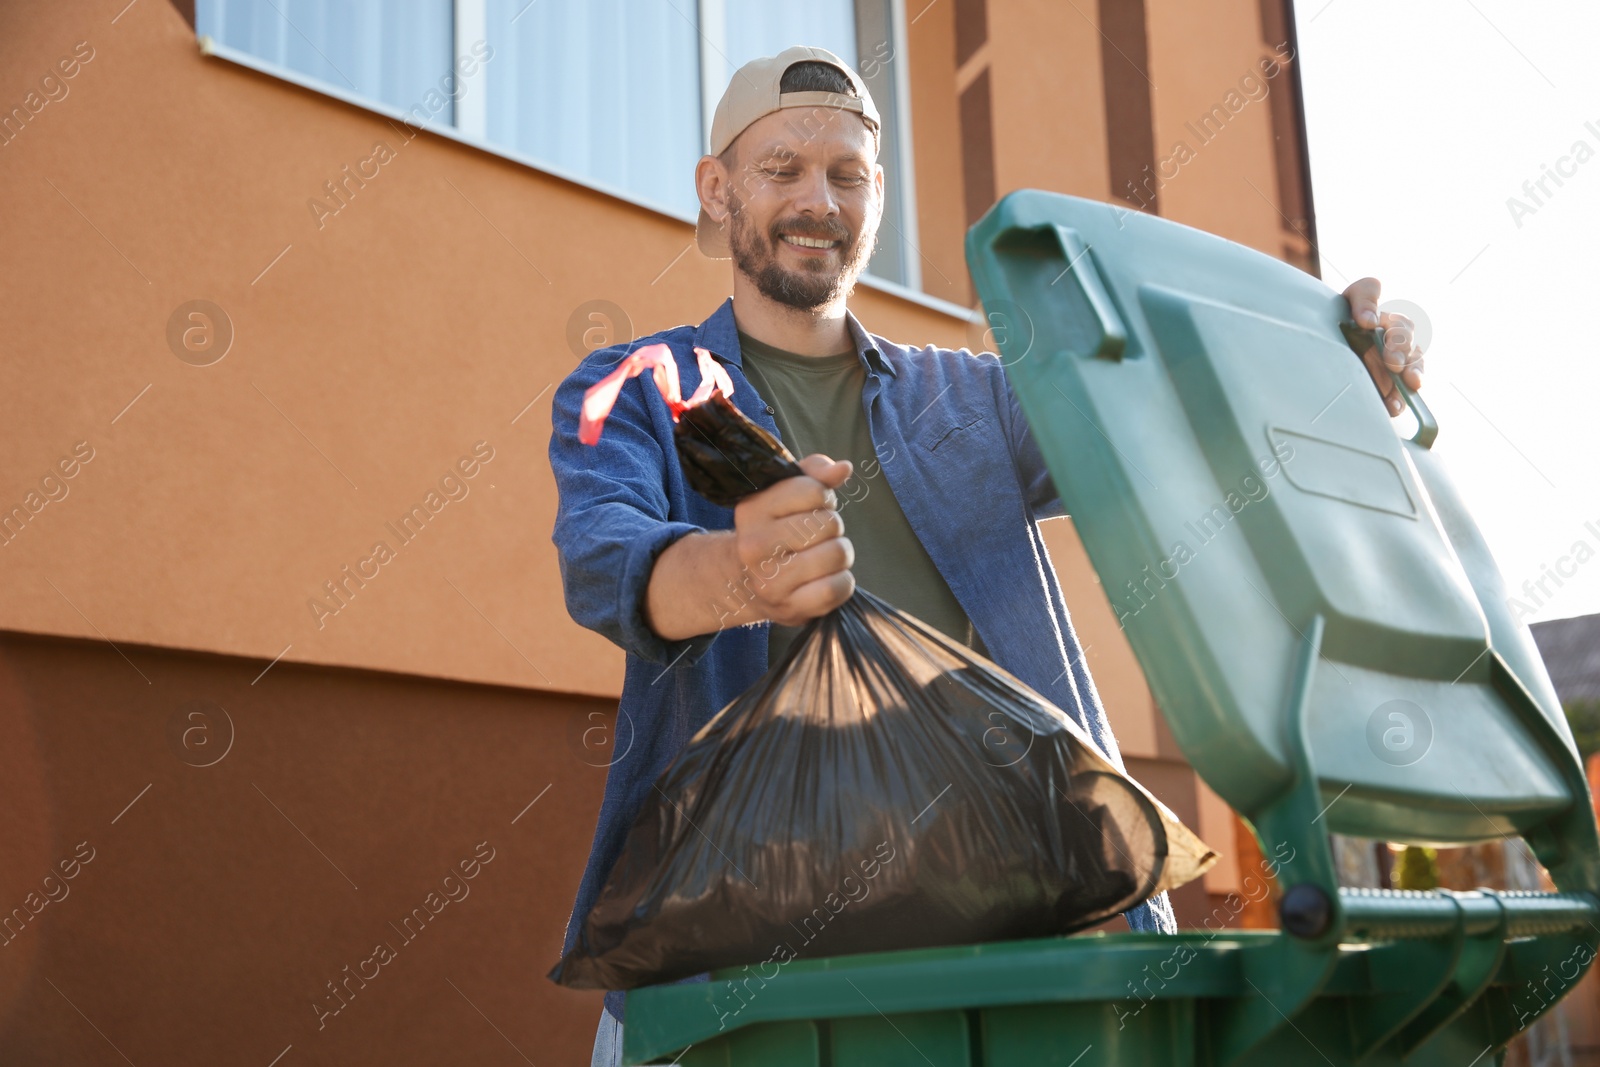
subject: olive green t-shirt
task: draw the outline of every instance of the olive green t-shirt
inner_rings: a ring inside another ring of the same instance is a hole
[[[808,357],[777,349],[740,331],[739,338],[745,375],[772,408],[782,442],[797,458],[820,452],[836,460],[850,460],[855,467],[849,480],[836,491],[845,534],[855,549],[854,575],[858,585],[966,645],[983,650],[973,626],[907,520],[878,462],[862,402],[866,371],[856,351],[821,357]],[[785,654],[800,628],[772,624],[769,645],[769,664]]]

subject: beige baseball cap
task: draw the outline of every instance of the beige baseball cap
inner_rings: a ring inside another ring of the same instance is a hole
[[[878,141],[880,117],[862,78],[836,55],[818,47],[794,46],[771,57],[758,58],[743,65],[733,76],[715,111],[710,135],[709,154],[720,155],[745,129],[763,117],[784,108],[811,107],[839,108],[859,113]],[[788,68],[802,62],[824,62],[838,69],[855,89],[855,96],[819,91],[781,93],[780,82]],[[732,257],[725,228],[701,208],[695,233],[698,247],[707,257],[725,259]]]

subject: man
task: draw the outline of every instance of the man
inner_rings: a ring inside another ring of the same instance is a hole
[[[1036,525],[1062,510],[996,357],[933,348],[909,349],[867,333],[846,308],[847,297],[873,251],[884,202],[878,115],[861,77],[824,49],[797,47],[741,67],[716,109],[708,154],[697,163],[698,245],[710,257],[733,259],[733,297],[697,327],[682,326],[592,354],[562,383],[554,399],[551,459],[561,499],[554,530],[569,610],[575,619],[628,651],[616,743],[593,848],[569,925],[564,952],[571,949],[651,785],[699,726],[758,679],[803,624],[848,600],[857,583],[991,657],[1075,718],[1117,765],[1121,760]],[[595,447],[577,442],[581,396],[630,350],[659,340],[676,355],[686,396],[699,381],[693,347],[707,348],[727,370],[737,407],[800,455],[804,474],[750,496],[731,511],[707,503],[687,487],[674,452],[671,416],[654,386],[643,380],[626,384]],[[593,1062],[619,1062],[623,995],[608,992]],[[1394,366],[1418,387],[1422,362],[1403,318],[1389,315]],[[1163,895],[1127,913],[1135,929],[1174,931],[1171,907]],[[1378,283],[1364,278],[1345,293],[1359,322],[1377,324]],[[1366,363],[1393,413],[1400,403],[1375,351]],[[839,512],[848,503],[850,537]]]

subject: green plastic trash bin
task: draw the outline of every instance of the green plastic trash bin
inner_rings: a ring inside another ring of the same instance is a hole
[[[1407,393],[1418,428],[1410,441],[1396,435],[1353,348],[1364,344],[1341,295],[1285,263],[1198,230],[1098,202],[1026,190],[1004,198],[967,235],[968,261],[1023,408],[1090,557],[1181,749],[1207,784],[1250,821],[1281,888],[1282,932],[1205,929],[1176,935],[1102,934],[840,957],[718,972],[710,983],[643,988],[628,994],[627,1063],[1009,1067],[1055,1065],[1486,1064],[1581,977],[1600,943],[1600,846],[1585,777],[1558,702],[1528,631],[1512,617],[1488,550],[1430,449],[1438,427],[1420,399]],[[1401,842],[1463,844],[1521,835],[1551,874],[1558,893],[1341,891],[1328,832]]]

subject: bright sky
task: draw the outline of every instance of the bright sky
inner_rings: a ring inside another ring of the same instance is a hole
[[[1510,592],[1534,610],[1528,621],[1600,612],[1600,364],[1600,323],[1587,321],[1600,307],[1600,66],[1593,58],[1600,32],[1600,6],[1572,0],[1533,4],[1511,0],[1295,0],[1323,279],[1337,289],[1365,274],[1382,279],[1386,298],[1409,301],[1423,309],[1432,331],[1424,393],[1441,426],[1437,444],[1499,563]],[[1543,591],[1521,589],[1547,575]],[[1514,197],[1529,210],[1513,212],[1507,201]]]

